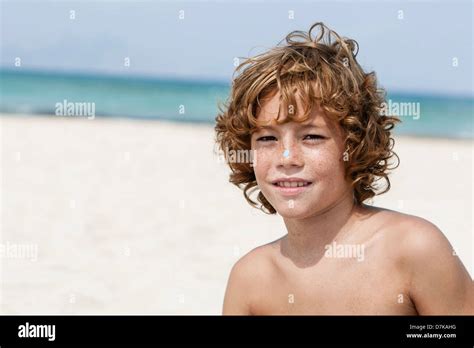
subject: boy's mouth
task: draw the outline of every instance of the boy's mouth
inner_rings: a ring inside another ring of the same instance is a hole
[[[293,182],[287,181],[279,181],[272,184],[275,186],[288,188],[301,187],[309,186],[312,183],[308,181],[291,181]]]
[[[294,195],[298,194],[302,192],[310,186],[313,182],[300,178],[282,178],[272,181],[272,185],[276,187],[279,192],[285,195]]]

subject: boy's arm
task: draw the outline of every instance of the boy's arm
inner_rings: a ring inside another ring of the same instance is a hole
[[[251,288],[249,283],[250,279],[246,265],[246,260],[240,259],[233,267],[230,273],[225,294],[222,315],[251,315],[250,306],[250,290]]]
[[[416,219],[411,221],[407,236],[402,243],[403,252],[407,260],[410,275],[410,296],[415,305],[419,315],[470,315],[474,314],[474,289],[471,277],[448,241],[437,227],[423,219]]]

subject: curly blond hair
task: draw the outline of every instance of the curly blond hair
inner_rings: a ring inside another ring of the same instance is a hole
[[[390,188],[389,170],[398,166],[399,158],[393,150],[394,142],[391,131],[399,118],[381,114],[386,94],[384,90],[378,87],[375,72],[365,73],[357,61],[358,45],[356,41],[340,36],[322,23],[318,22],[312,25],[308,32],[294,31],[287,35],[284,46],[281,41],[277,46],[264,53],[245,59],[236,69],[234,74],[239,73],[233,80],[230,96],[224,104],[219,104],[219,113],[215,120],[216,143],[226,156],[229,150],[251,150],[251,136],[257,127],[257,115],[261,106],[260,101],[279,90],[280,94],[280,108],[277,119],[277,123],[282,110],[288,110],[288,106],[293,106],[294,110],[285,114],[284,122],[294,121],[303,122],[308,119],[316,103],[342,127],[345,137],[346,157],[345,178],[351,182],[356,203],[360,204],[378,194],[386,193]],[[229,181],[242,189],[246,200],[253,206],[273,215],[276,211],[259,190],[257,198],[261,205],[251,199],[250,194],[258,189],[255,174],[251,163],[229,163],[231,172]],[[300,96],[304,109],[303,115],[296,120],[297,111],[296,95]],[[386,187],[380,192],[377,183],[381,179],[385,180]],[[392,168],[390,162],[391,158],[396,158],[396,163]]]

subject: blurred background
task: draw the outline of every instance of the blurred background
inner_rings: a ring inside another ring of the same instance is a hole
[[[321,21],[340,34],[359,42],[358,62],[368,71],[375,70],[381,85],[388,91],[389,108],[398,108],[402,124],[394,131],[401,164],[392,177],[392,190],[369,203],[423,217],[435,223],[446,235],[471,274],[473,269],[472,206],[473,75],[472,22],[472,1],[377,2],[373,1],[179,1],[1,1],[0,88],[1,182],[0,313],[98,313],[220,314],[227,277],[234,262],[252,248],[272,241],[287,233],[280,217],[266,215],[248,205],[239,189],[228,183],[229,170],[215,154],[213,126],[218,104],[227,98],[234,69],[243,58],[261,53],[279,43],[292,30],[307,31],[314,22]]]

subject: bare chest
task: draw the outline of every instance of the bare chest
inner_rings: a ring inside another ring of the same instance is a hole
[[[378,264],[353,260],[325,260],[316,267],[310,267],[302,269],[295,267],[282,267],[270,277],[262,281],[258,289],[252,312],[258,315],[339,315],[361,314],[388,315],[417,314],[408,295],[406,282],[397,270],[384,263]]]

